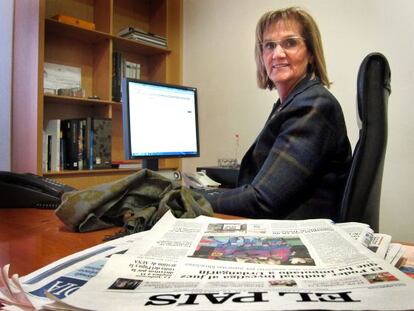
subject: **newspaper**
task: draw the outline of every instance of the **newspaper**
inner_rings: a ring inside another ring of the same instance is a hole
[[[366,247],[369,247],[373,238],[374,234],[374,232],[370,227],[368,224],[361,223],[355,222],[349,222],[345,223],[337,223],[336,225],[338,226],[345,231],[353,238],[360,243]]]
[[[385,258],[391,242],[391,236],[386,234],[375,233],[373,236],[373,239],[372,239],[368,248],[375,253],[381,258]]]
[[[392,265],[397,266],[402,257],[406,255],[411,256],[408,254],[406,254],[407,249],[402,245],[398,243],[390,243],[390,245],[387,251],[385,258],[385,260],[392,264]]]
[[[414,245],[405,245],[401,247],[403,248],[406,255],[403,259],[399,266],[399,269],[412,278],[414,278]]]
[[[396,264],[403,254],[403,249],[401,249],[401,244],[391,243],[392,236],[380,233],[376,233],[372,230],[368,224],[361,223],[355,222],[349,222],[345,223],[341,223],[335,224],[342,229],[346,231],[350,236],[375,253],[381,258],[385,259],[390,263],[394,265]]]
[[[199,310],[299,310],[305,309],[356,310],[408,310],[414,308],[414,281],[357,241],[340,227],[327,220],[321,219],[298,221],[254,220],[221,220],[205,217],[193,219],[176,219],[168,212],[143,240],[133,243],[124,255],[112,255],[98,274],[74,293],[62,299],[55,298],[66,306],[91,310],[169,310],[173,308]],[[48,308],[52,309],[55,304],[48,304]]]

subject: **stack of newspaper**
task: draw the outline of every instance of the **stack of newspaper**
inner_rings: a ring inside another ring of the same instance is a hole
[[[46,309],[51,310],[170,310],[174,308],[192,310],[300,310],[308,309],[355,310],[414,310],[414,280],[393,266],[403,252],[401,246],[390,243],[391,236],[373,233],[369,226],[357,223],[335,224],[329,220],[321,219],[294,221],[260,220],[224,220],[201,216],[194,219],[177,219],[169,212],[149,231],[135,234],[102,244],[62,259],[24,277],[8,276],[8,266],[3,267],[0,279],[0,302],[5,303],[4,310]]]

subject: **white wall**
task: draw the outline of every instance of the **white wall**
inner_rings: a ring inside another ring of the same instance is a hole
[[[12,57],[12,40],[13,18],[13,0],[4,0],[0,2],[0,12],[2,12],[2,16],[0,19],[0,27],[1,31],[0,40],[0,170],[10,170],[11,162],[11,156],[10,152],[11,148],[10,143],[11,139],[10,138],[11,128],[10,124],[11,112],[11,79]]]
[[[414,193],[411,179],[414,175],[414,133],[412,89],[414,73],[414,20],[412,16],[414,1],[406,0],[312,0],[293,1],[281,0],[184,0],[184,12],[183,83],[199,88],[199,110],[201,158],[183,160],[183,170],[191,170],[200,165],[215,165],[219,157],[234,157],[236,151],[234,135],[240,133],[240,146],[237,156],[239,160],[259,132],[278,94],[258,89],[256,85],[254,55],[254,33],[257,20],[265,11],[290,6],[300,6],[308,10],[315,18],[322,34],[329,77],[334,83],[331,90],[342,104],[352,145],[356,142],[358,133],[355,115],[356,76],[361,60],[370,52],[377,51],[382,53],[388,58],[392,73],[392,92],[389,103],[389,127],[388,146],[384,171],[380,224],[380,231],[392,235],[395,240],[414,241],[414,232],[411,228],[414,218]]]

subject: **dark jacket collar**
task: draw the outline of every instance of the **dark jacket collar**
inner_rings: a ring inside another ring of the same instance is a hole
[[[283,103],[280,102],[280,98],[275,104],[275,107],[277,111],[281,111],[283,109],[299,94],[303,92],[310,87],[316,84],[319,84],[320,82],[319,78],[315,77],[314,76],[313,78],[311,74],[308,74],[302,79],[288,95]]]

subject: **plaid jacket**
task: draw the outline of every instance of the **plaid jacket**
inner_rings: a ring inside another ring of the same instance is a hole
[[[336,220],[351,160],[351,149],[342,110],[337,100],[318,80],[307,77],[301,81],[282,103],[276,103],[263,129],[242,160],[239,175],[239,187],[229,190],[209,199],[215,212],[254,218],[292,219],[325,218]]]

